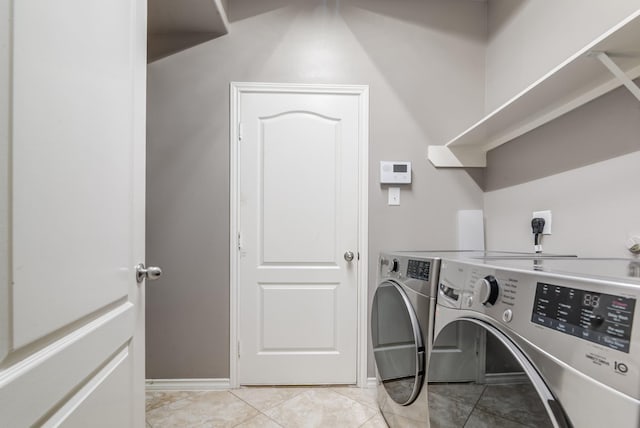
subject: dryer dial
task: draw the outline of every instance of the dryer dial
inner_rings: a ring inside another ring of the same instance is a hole
[[[488,306],[492,306],[497,302],[499,293],[499,286],[495,276],[489,275],[477,281],[476,285],[476,289],[479,290],[479,300],[483,305]]]

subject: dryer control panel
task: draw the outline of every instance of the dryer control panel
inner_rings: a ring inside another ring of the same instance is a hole
[[[424,258],[416,257],[398,252],[392,252],[390,253],[381,253],[379,260],[379,266],[378,279],[381,282],[387,279],[392,279],[425,296],[431,297],[435,297],[440,263],[440,259],[436,258]]]
[[[408,259],[407,266],[407,277],[411,278],[425,281],[429,281],[430,277],[431,266],[431,262],[426,260],[422,260]]]

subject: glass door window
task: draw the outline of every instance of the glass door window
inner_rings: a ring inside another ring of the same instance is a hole
[[[534,368],[516,346],[507,338],[491,326],[475,320],[458,320],[446,326],[435,339],[434,348],[440,346],[439,340],[451,334],[450,329],[475,329],[477,334],[479,355],[476,366],[477,373],[476,380],[468,382],[447,382],[440,373],[433,373],[434,368],[443,366],[443,362],[437,361],[438,355],[431,355],[427,379],[437,378],[438,382],[428,381],[429,418],[432,428],[441,427],[455,428],[460,427],[485,427],[500,428],[529,427],[535,428],[568,427],[567,422],[558,404]]]
[[[379,285],[374,296],[371,318],[372,340],[374,356],[380,379],[390,397],[396,402],[403,405],[407,405],[414,401],[418,394],[422,385],[424,374],[424,346],[420,329],[416,315],[406,294],[399,285],[391,281],[386,281]]]

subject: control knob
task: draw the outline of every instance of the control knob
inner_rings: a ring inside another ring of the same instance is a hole
[[[603,316],[597,314],[593,314],[589,316],[589,318],[590,326],[595,329],[601,326],[605,320]]]
[[[477,281],[476,287],[479,291],[479,299],[482,304],[486,306],[491,306],[495,304],[498,299],[499,291],[499,286],[495,276],[489,275]]]

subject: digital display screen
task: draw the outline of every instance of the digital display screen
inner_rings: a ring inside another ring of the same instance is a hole
[[[405,164],[393,164],[393,172],[396,173],[406,173],[408,170],[408,166]]]
[[[430,273],[430,262],[422,260],[409,260],[407,270],[407,277],[420,280],[428,281]]]
[[[539,282],[537,285],[532,317],[532,322],[549,328],[624,352],[629,353],[629,349],[635,304],[635,299],[565,287]]]

